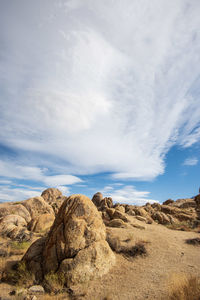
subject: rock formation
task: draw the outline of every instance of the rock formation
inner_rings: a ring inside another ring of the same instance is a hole
[[[12,203],[0,203],[0,234],[8,237],[12,239],[16,239],[18,240],[20,236],[26,238],[31,233],[27,231],[36,232],[43,232],[48,231],[54,222],[55,216],[64,199],[66,199],[58,189],[50,188],[45,190],[40,197],[34,197],[20,202]]]
[[[177,225],[186,224],[190,227],[194,227],[200,224],[200,206],[200,196],[196,196],[195,199],[179,199],[176,201],[169,199],[164,202],[162,206],[160,203],[147,204],[143,206],[139,206],[123,204],[115,204],[114,206],[112,201],[108,202],[107,200],[112,198],[104,198],[102,194],[98,192],[93,196],[92,200],[102,215],[103,220],[106,226],[112,227],[116,227],[127,228],[127,224],[128,225],[136,226],[137,224],[133,220],[141,221],[147,224],[151,224],[154,222],[164,225]]]
[[[95,206],[90,199],[82,195],[72,195],[64,201],[57,215],[53,225],[47,237],[37,240],[28,250],[22,260],[26,263],[28,269],[35,274],[36,280],[40,281],[44,279],[46,274],[53,272],[61,273],[64,274],[65,282],[68,286],[89,280],[107,273],[111,267],[115,262],[115,257],[106,241],[106,236],[105,225],[103,224],[101,216]]]
[[[56,215],[63,202],[66,198],[67,197],[63,196],[61,191],[55,188],[49,188],[42,192],[41,197],[50,205],[51,205],[55,213]]]

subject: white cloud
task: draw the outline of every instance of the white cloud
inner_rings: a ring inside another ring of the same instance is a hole
[[[39,196],[40,196],[42,191],[36,191],[35,189],[15,188],[8,186],[3,186],[5,187],[1,187],[0,192],[0,200],[1,202],[14,201],[20,201],[24,200],[28,198]]]
[[[14,167],[8,170],[1,165],[7,177],[23,178],[22,176],[47,183],[59,184],[63,185],[78,181],[73,175],[98,173],[107,171],[112,172],[114,178],[152,179],[165,171],[164,158],[170,147],[176,144],[188,147],[200,140],[199,69],[200,51],[200,34],[199,1],[179,0],[175,1],[157,0],[137,0],[95,1],[41,1],[37,0],[30,2],[24,1],[0,4],[0,37],[1,41],[0,60],[0,82],[1,92],[0,113],[0,142],[18,150],[30,151],[30,165]],[[46,177],[44,168],[34,166],[42,165],[42,158],[38,163],[37,158],[42,155],[46,157],[45,167],[52,163],[52,159],[61,160],[67,171],[55,176]]]
[[[44,183],[45,186],[52,187],[62,186],[67,185],[71,185],[73,184],[82,182],[82,181],[79,177],[71,175],[62,174],[56,175],[49,175],[45,174],[48,173],[48,169],[36,167],[32,167],[20,165],[12,161],[4,161],[0,160],[0,176],[8,178],[21,179],[36,181]],[[11,181],[5,180],[3,180],[4,184],[11,183]]]
[[[198,164],[198,159],[194,157],[190,157],[186,159],[183,163],[183,165],[189,166],[193,166]]]
[[[150,199],[149,196],[150,192],[146,191],[140,191],[136,190],[134,186],[123,186],[122,188],[118,189],[113,189],[113,185],[112,187],[111,185],[109,189],[108,186],[103,189],[103,193],[106,197],[111,196],[114,202],[123,203],[134,205],[144,205],[148,202],[150,203],[159,202],[156,200]]]
[[[46,176],[44,179],[44,183],[45,181],[46,185],[51,186],[66,185],[69,185],[81,182],[83,181],[79,178],[75,176],[69,175],[55,175],[53,176]]]

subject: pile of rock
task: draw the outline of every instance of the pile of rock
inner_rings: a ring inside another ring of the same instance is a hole
[[[39,239],[34,243],[32,244],[24,256],[22,261],[26,263],[27,268],[34,274],[36,281],[41,282],[45,280],[47,274],[55,273],[60,274],[64,275],[65,285],[68,286],[87,281],[104,274],[108,272],[111,267],[115,262],[115,257],[106,240],[106,231],[100,214],[95,206],[90,199],[82,195],[72,195],[64,201],[56,217],[53,225],[47,237]]]
[[[194,226],[200,223],[200,209],[197,207],[200,207],[200,195],[193,199],[179,199],[176,201],[170,199],[164,202],[163,205],[156,203],[151,204],[149,203],[143,206],[139,206],[122,204],[117,204],[113,205],[113,202],[111,198],[104,198],[102,194],[98,192],[93,196],[92,200],[93,202],[101,212],[103,220],[106,226],[127,228],[127,224],[132,222],[133,218],[129,218],[130,216],[139,221],[141,221],[147,224],[151,224],[155,222],[164,225],[187,223],[191,226]]]
[[[58,189],[50,188],[43,192],[41,196],[28,199],[27,200],[15,203],[0,203],[0,234],[5,237],[8,237],[14,240],[26,240],[30,238],[32,232],[44,232],[49,230],[53,223],[56,215],[63,201],[66,199]]]

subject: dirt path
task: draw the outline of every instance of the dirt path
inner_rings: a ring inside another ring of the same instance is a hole
[[[166,299],[170,278],[175,274],[190,274],[200,276],[200,247],[186,244],[185,239],[190,238],[199,237],[199,234],[190,232],[177,231],[171,230],[161,225],[146,225],[146,230],[132,229],[113,229],[114,233],[122,239],[126,239],[132,235],[135,240],[145,240],[150,242],[147,246],[148,252],[148,256],[144,258],[138,257],[131,261],[127,260],[121,255],[117,254],[117,262],[115,267],[105,276],[101,279],[95,281],[88,286],[88,294],[87,299],[92,300],[102,299],[105,297],[111,297],[108,299],[119,300],[129,300],[157,299],[159,300]]]

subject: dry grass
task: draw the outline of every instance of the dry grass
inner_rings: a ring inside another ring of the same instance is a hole
[[[181,222],[177,223],[164,225],[168,228],[173,230],[188,231],[195,231],[195,228],[193,224],[189,222]]]
[[[172,277],[172,279],[170,285],[170,291],[167,300],[200,300],[200,278],[198,278],[194,276],[188,276],[181,274],[174,274]]]
[[[145,256],[147,255],[147,251],[145,245],[146,244],[142,241],[140,241],[135,244],[136,245],[129,247],[131,246],[122,246],[121,249],[119,249],[118,253],[123,254],[124,257],[129,258],[135,257],[138,256]]]
[[[62,291],[64,287],[65,281],[65,277],[63,273],[54,273],[53,272],[46,274],[44,280],[45,284],[45,287],[48,292],[58,293],[62,292]]]
[[[3,281],[8,283],[13,284],[20,287],[21,286],[28,286],[33,285],[34,281],[34,276],[28,271],[24,262],[12,262],[12,264],[7,263],[4,269]]]

